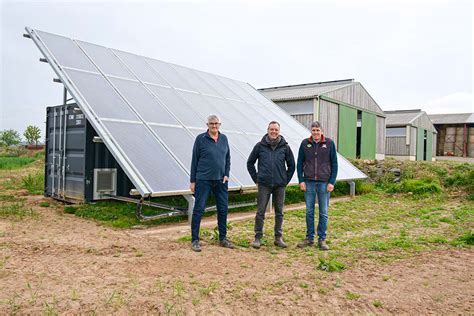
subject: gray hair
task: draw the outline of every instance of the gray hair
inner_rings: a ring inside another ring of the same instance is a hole
[[[268,125],[268,129],[270,126],[271,125],[275,124],[279,126],[280,129],[280,123],[276,121],[271,121]]]
[[[210,115],[209,115],[207,119],[208,122],[218,120],[216,121],[220,122],[220,120],[218,116],[214,114]]]
[[[313,128],[321,128],[321,125],[319,121],[313,121],[310,126],[311,130]]]

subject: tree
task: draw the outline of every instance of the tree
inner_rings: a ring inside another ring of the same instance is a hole
[[[10,129],[8,130],[4,130],[0,132],[0,143],[4,144],[7,146],[15,145],[19,144],[21,140],[21,136],[20,135],[16,130]]]
[[[41,136],[41,132],[39,128],[35,126],[29,125],[26,129],[23,135],[29,144],[33,144],[34,142],[35,146],[36,146]]]

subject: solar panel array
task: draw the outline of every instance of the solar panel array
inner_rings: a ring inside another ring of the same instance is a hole
[[[266,132],[267,124],[273,120],[280,122],[282,133],[290,145],[296,157],[301,140],[309,134],[307,129],[252,87],[246,83],[177,65],[37,30],[25,28],[110,150],[141,194],[168,195],[188,193],[190,168],[194,137],[206,130],[206,118],[211,114],[217,114],[222,120],[221,131],[228,137],[231,148],[231,173],[229,190],[237,190],[256,187],[246,170],[246,160],[253,147]],[[365,175],[339,155],[339,169],[338,180],[364,178]],[[295,174],[291,183],[298,183]]]

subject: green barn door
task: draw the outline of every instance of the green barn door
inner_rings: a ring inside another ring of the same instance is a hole
[[[424,129],[419,127],[417,128],[416,147],[416,160],[423,160],[424,150]]]
[[[338,138],[338,152],[342,155],[347,158],[356,158],[356,153],[357,119],[357,110],[341,105],[339,107],[339,115]]]
[[[433,134],[431,131],[427,130],[427,141],[426,156],[426,160],[428,161],[432,161],[433,143]]]
[[[375,159],[376,149],[376,115],[365,112],[362,112],[362,116],[361,147],[361,159],[371,159],[371,160]]]

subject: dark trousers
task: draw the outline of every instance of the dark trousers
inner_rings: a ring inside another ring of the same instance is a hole
[[[273,199],[275,206],[275,220],[274,235],[276,239],[282,237],[283,211],[285,196],[285,186],[270,187],[258,184],[257,207],[257,211],[255,219],[255,224],[254,228],[255,234],[255,238],[261,239],[263,235],[263,230],[265,215],[266,208],[271,194],[273,194]]]
[[[219,240],[223,240],[226,239],[226,230],[228,206],[228,182],[224,183],[220,180],[197,180],[195,188],[195,202],[191,225],[192,237],[192,241],[199,240],[199,234],[201,219],[205,211],[206,203],[211,192],[213,193],[216,199],[218,228],[219,232]]]

